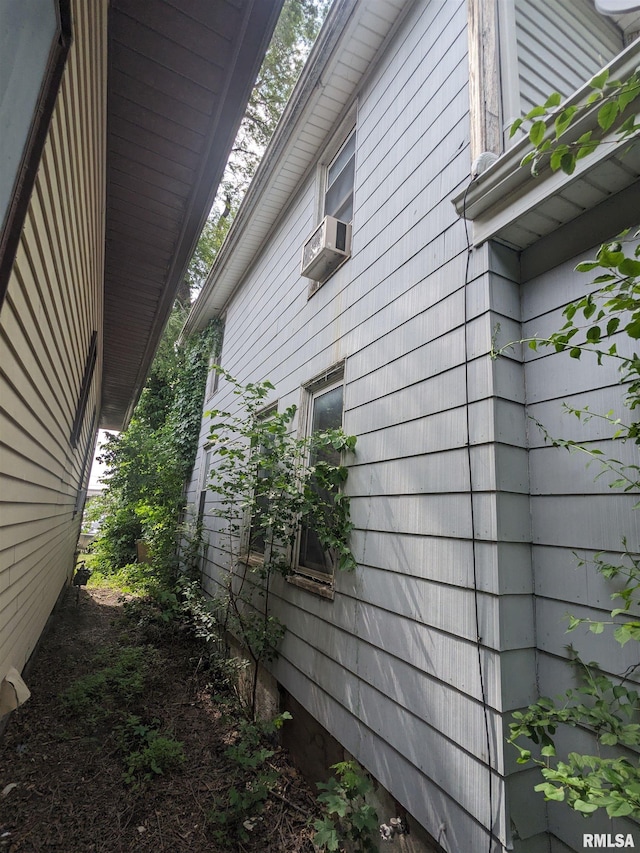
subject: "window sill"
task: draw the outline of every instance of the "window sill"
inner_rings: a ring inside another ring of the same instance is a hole
[[[239,555],[236,561],[236,565],[240,565],[250,567],[260,567],[264,565],[264,555],[254,552],[246,553]]]
[[[333,580],[329,583],[324,583],[305,575],[295,573],[287,576],[287,582],[294,586],[301,588],[326,600],[334,601],[335,592],[333,586]]]

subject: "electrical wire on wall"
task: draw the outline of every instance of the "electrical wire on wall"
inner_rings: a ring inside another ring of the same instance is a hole
[[[470,416],[469,346],[468,337],[468,293],[470,273],[470,265],[473,249],[470,239],[466,211],[467,195],[476,178],[475,174],[465,189],[463,200],[463,218],[466,241],[466,257],[463,296],[465,387],[466,439],[466,450],[469,475],[470,515],[471,527],[473,584],[477,658],[487,751],[489,818],[488,853],[492,853],[493,840],[499,841],[494,834],[493,761],[489,720],[489,713],[482,657],[482,637],[480,633],[479,596],[476,544],[476,520],[475,516],[471,445]]]

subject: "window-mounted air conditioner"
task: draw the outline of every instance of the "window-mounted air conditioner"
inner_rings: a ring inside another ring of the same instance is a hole
[[[321,283],[325,281],[351,255],[351,224],[343,222],[331,216],[326,216],[303,246],[301,269],[301,275]]]

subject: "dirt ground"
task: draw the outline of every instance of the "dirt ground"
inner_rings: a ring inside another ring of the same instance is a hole
[[[75,590],[69,589],[27,677],[32,697],[13,715],[0,741],[0,852],[5,853],[108,853],[182,851],[193,853],[221,853],[228,851],[259,853],[313,853],[309,820],[317,812],[310,790],[279,748],[267,761],[279,779],[259,818],[251,824],[246,842],[228,835],[221,838],[210,818],[215,803],[225,801],[234,770],[224,753],[229,744],[237,742],[237,722],[213,696],[217,692],[194,640],[178,633],[156,630],[153,679],[136,714],[158,723],[184,745],[185,764],[136,788],[124,783],[122,758],[112,731],[70,715],[60,696],[72,682],[96,668],[94,657],[99,650],[149,641],[148,632],[142,639],[122,617],[123,606],[116,592],[102,589],[81,590],[79,604],[75,604]]]

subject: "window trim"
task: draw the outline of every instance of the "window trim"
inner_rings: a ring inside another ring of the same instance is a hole
[[[345,361],[336,364],[317,375],[303,386],[301,390],[301,400],[299,410],[299,424],[304,426],[304,435],[310,436],[314,410],[313,403],[316,398],[340,386],[343,388],[341,426],[344,422],[345,381]],[[331,573],[325,573],[300,565],[300,552],[302,536],[302,524],[297,531],[292,564],[292,573],[287,577],[288,582],[294,585],[327,599],[334,600],[335,564],[332,568]]]

